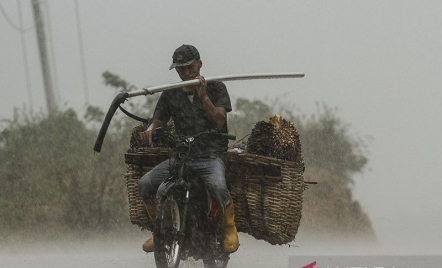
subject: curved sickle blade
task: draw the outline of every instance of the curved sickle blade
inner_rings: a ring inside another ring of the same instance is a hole
[[[158,86],[151,87],[140,90],[128,92],[121,93],[116,96],[111,105],[107,113],[104,121],[101,128],[95,144],[94,149],[96,152],[100,152],[104,138],[111,120],[118,106],[126,100],[126,98],[134,97],[136,96],[152,94],[163,91],[181,87],[198,85],[201,82],[197,79],[187,81],[183,81],[175,83]],[[244,80],[267,79],[295,78],[301,78],[305,76],[303,73],[260,73],[256,74],[250,74],[230,75],[211,77],[205,77],[206,82],[215,81],[225,81]]]

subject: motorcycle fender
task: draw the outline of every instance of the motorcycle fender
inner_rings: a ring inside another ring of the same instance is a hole
[[[157,199],[161,199],[162,197],[167,195],[171,188],[172,189],[175,185],[176,183],[170,179],[167,179],[161,183],[157,191],[156,195]]]

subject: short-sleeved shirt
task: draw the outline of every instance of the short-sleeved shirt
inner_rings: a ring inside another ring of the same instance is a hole
[[[191,136],[210,129],[215,129],[215,127],[209,120],[201,100],[196,92],[193,97],[193,102],[191,102],[186,93],[181,88],[164,91],[159,99],[154,112],[154,118],[167,123],[171,117],[174,121],[175,127],[179,135]],[[219,136],[202,135],[200,139],[195,140],[192,145],[192,157],[206,157],[219,156],[226,153],[228,146],[228,140]],[[232,110],[231,105],[230,98],[224,83],[215,81],[207,82],[207,95],[215,107],[224,107],[228,113]],[[220,132],[227,133],[227,117],[225,123]]]

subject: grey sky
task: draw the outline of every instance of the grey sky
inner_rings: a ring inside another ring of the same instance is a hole
[[[116,73],[139,87],[179,81],[176,72],[168,70],[174,49],[184,43],[194,44],[199,50],[204,64],[202,74],[206,76],[264,72],[305,72],[306,77],[302,79],[235,82],[226,83],[232,97],[245,96],[258,99],[281,96],[307,114],[316,111],[315,102],[323,102],[332,107],[339,107],[338,115],[350,125],[354,135],[370,136],[374,138],[369,150],[369,170],[357,178],[354,186],[356,197],[370,216],[383,248],[388,252],[423,253],[431,247],[431,253],[442,254],[442,196],[442,150],[440,134],[442,130],[442,55],[441,51],[442,35],[442,3],[438,1],[255,1],[85,1],[79,0],[90,99],[90,103],[107,109],[114,96],[114,91],[104,87],[100,73],[106,70]],[[59,101],[81,112],[85,103],[76,26],[74,0],[45,0],[50,9],[59,87]],[[0,82],[0,118],[10,118],[14,107],[29,106],[19,32],[14,31],[2,16],[0,20]],[[35,32],[26,33],[27,50],[30,66],[34,110],[46,109]],[[18,26],[17,1],[0,0],[8,15]],[[30,1],[22,1],[25,28],[33,23]]]

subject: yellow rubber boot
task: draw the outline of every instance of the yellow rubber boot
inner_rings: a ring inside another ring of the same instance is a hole
[[[148,252],[153,252],[154,250],[154,237],[152,237],[150,238],[143,243],[142,247],[143,251]]]
[[[239,241],[237,233],[237,229],[235,225],[234,218],[235,217],[233,200],[231,199],[230,203],[226,206],[224,212],[221,212],[220,217],[222,222],[223,230],[223,239],[222,246],[223,252],[228,253],[232,253],[236,251],[238,249],[239,245]]]
[[[152,198],[154,199],[147,201],[149,202],[145,202],[145,205],[149,216],[152,221],[154,221],[156,217],[156,212],[157,200],[156,198]],[[151,237],[143,243],[142,247],[143,251],[148,252],[153,252],[154,250],[154,239],[155,238]]]

